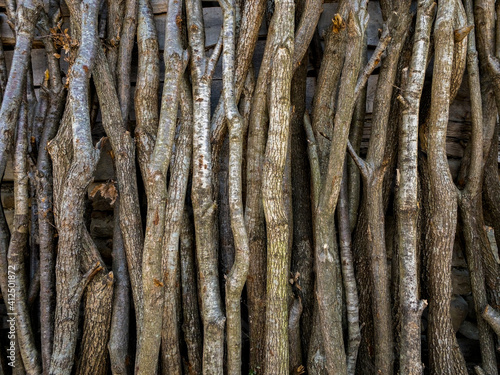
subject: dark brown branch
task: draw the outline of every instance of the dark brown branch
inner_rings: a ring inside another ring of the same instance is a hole
[[[202,373],[202,333],[199,312],[198,303],[197,282],[195,262],[195,245],[193,224],[185,208],[183,216],[182,228],[180,236],[181,286],[182,284],[183,321],[183,330],[188,352],[188,375],[196,375]]]
[[[109,341],[107,344],[111,364],[111,368],[113,375],[126,375],[129,361],[128,355],[130,322],[130,299],[129,295],[130,291],[130,280],[127,269],[127,264],[124,249],[123,239],[120,226],[119,206],[120,197],[118,197],[115,203],[114,210],[113,239],[113,257],[112,268],[115,281],[114,286],[111,323]]]
[[[456,338],[453,333],[450,316],[451,280],[451,264],[452,246],[455,235],[457,204],[455,190],[448,166],[445,149],[450,100],[450,94],[452,83],[452,64],[454,44],[453,37],[453,16],[455,9],[455,2],[451,0],[439,4],[435,26],[435,56],[434,73],[432,85],[432,100],[429,127],[428,151],[429,159],[428,171],[429,175],[430,203],[429,219],[433,223],[427,228],[426,248],[430,250],[428,255],[429,289],[429,332],[428,336],[430,352],[430,365],[433,372],[442,373],[467,374],[465,362],[457,347]]]

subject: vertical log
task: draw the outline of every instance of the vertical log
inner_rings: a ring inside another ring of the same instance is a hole
[[[183,324],[184,337],[187,347],[188,355],[187,366],[189,375],[194,375],[202,373],[202,334],[199,314],[198,301],[198,297],[196,279],[194,227],[186,208],[185,206],[180,241],[181,272]]]
[[[82,276],[79,271],[79,265],[78,256],[81,250],[81,232],[83,225],[83,214],[84,198],[88,184],[92,181],[92,175],[100,155],[100,143],[95,150],[92,144],[89,113],[89,97],[88,93],[90,73],[94,60],[97,45],[96,41],[97,29],[97,4],[95,0],[85,1],[81,4],[82,17],[81,24],[82,34],[79,51],[71,72],[69,94],[69,107],[66,109],[71,111],[71,127],[73,139],[73,159],[66,178],[73,183],[62,187],[58,225],[59,239],[58,254],[56,264],[56,283],[57,301],[55,319],[54,344],[49,373],[53,375],[58,374],[69,374],[73,366],[74,354],[76,345],[79,309],[81,297],[86,286],[98,268],[94,266]],[[53,157],[57,151],[57,147],[52,147],[53,140],[49,146],[49,151]]]
[[[205,54],[204,30],[202,10],[202,4],[200,0],[187,0],[186,5],[188,35],[191,57],[191,72],[193,88],[193,183],[192,196],[194,213],[196,246],[199,270],[202,305],[202,316],[204,332],[203,339],[203,373],[209,375],[222,373],[223,365],[225,318],[223,314],[219,285],[217,263],[217,245],[215,229],[215,220],[216,206],[212,184],[213,172],[210,138],[210,86],[214,68],[220,52],[221,44],[221,38],[209,60]]]
[[[13,229],[8,252],[8,267],[9,281],[15,284],[12,292],[15,297],[14,306],[7,304],[7,299],[5,299],[6,306],[9,306],[9,312],[14,314],[16,330],[16,336],[25,370],[28,375],[41,373],[41,365],[40,356],[35,344],[35,337],[33,332],[27,300],[26,272],[28,268],[25,263],[25,255],[27,251],[29,227],[29,209],[27,152],[28,144],[28,102],[24,99],[21,104],[14,159],[14,189],[15,207]],[[21,362],[21,357],[16,359]]]
[[[488,303],[486,293],[484,271],[483,272],[482,247],[488,242],[484,230],[483,216],[481,210],[482,206],[480,192],[482,188],[483,174],[483,117],[479,71],[474,30],[472,30],[468,39],[468,46],[467,65],[471,105],[472,124],[471,145],[471,161],[467,181],[463,190],[459,191],[458,198],[459,209],[463,222],[466,254],[468,267],[471,277],[471,283],[479,333],[482,368],[489,374],[494,375],[498,374],[494,344],[492,332],[487,323],[481,315]],[[466,0],[465,5],[469,24],[474,25],[473,6],[471,0]]]
[[[270,122],[263,169],[262,188],[263,203],[268,237],[267,246],[268,254],[267,258],[266,347],[265,371],[269,373],[288,375],[289,360],[288,355],[288,287],[287,283],[288,269],[289,234],[288,221],[285,210],[285,196],[282,190],[289,137],[290,115],[290,93],[292,74],[293,40],[294,20],[294,3],[288,0],[276,0],[274,28],[281,31],[276,34],[273,66],[271,75],[270,100],[273,104],[270,109]]]
[[[161,354],[163,374],[182,374],[180,344],[181,338],[178,327],[180,307],[177,300],[180,289],[178,278],[180,273],[179,266],[179,239],[181,235],[184,208],[191,163],[192,149],[192,108],[193,108],[190,89],[187,79],[183,77],[180,83],[179,92],[182,118],[181,128],[175,146],[176,151],[174,160],[171,164],[171,171],[166,210],[165,230],[162,260],[162,270],[165,288],[162,333],[162,350]]]
[[[227,364],[228,372],[232,374],[241,374],[241,350],[242,346],[241,323],[241,293],[247,278],[249,263],[249,245],[247,231],[245,226],[242,196],[242,168],[243,146],[243,119],[240,114],[236,103],[235,70],[235,36],[236,29],[235,20],[236,16],[235,12],[236,8],[234,2],[230,0],[221,0],[220,4],[223,10],[224,21],[223,26],[223,84],[224,106],[229,128],[229,179],[228,177],[230,218],[235,247],[235,256],[234,263],[226,279],[227,350],[228,356]]]
[[[446,154],[446,132],[448,121],[454,43],[453,38],[453,17],[455,6],[454,1],[450,0],[439,3],[435,27],[435,53],[434,74],[432,82],[432,100],[430,112],[428,147],[429,199],[429,219],[427,227],[426,247],[429,252],[428,257],[429,287],[429,331],[428,335],[429,345],[431,374],[467,374],[465,362],[457,346],[457,341],[452,329],[450,315],[451,281],[451,267],[452,249],[455,235],[457,211],[457,197],[449,169]]]
[[[430,40],[430,35],[435,10],[435,3],[431,0],[423,0],[418,3],[417,19],[412,56],[409,68],[407,82],[401,97],[404,103],[399,141],[398,166],[399,174],[396,203],[397,207],[397,237],[399,253],[399,284],[401,319],[401,338],[399,358],[399,368],[402,375],[417,375],[423,373],[423,365],[421,361],[421,335],[420,322],[422,311],[427,305],[426,301],[419,300],[417,233],[418,203],[418,183],[417,168],[418,146],[418,119],[420,101],[425,77]]]
[[[14,54],[8,79],[5,85],[5,77],[2,79],[5,86],[3,90],[3,96],[0,111],[0,142],[0,175],[3,178],[9,151],[11,150],[22,97],[24,84],[28,70],[28,62],[31,55],[31,49],[35,31],[35,26],[37,22],[40,11],[40,3],[35,0],[27,0],[21,4],[17,13],[16,26],[16,45],[14,50]],[[7,295],[7,245],[9,235],[4,221],[3,220],[2,243],[0,249],[0,287],[3,295]]]
[[[117,375],[126,374],[129,360],[128,355],[130,324],[129,326],[130,303],[130,279],[127,270],[127,264],[124,249],[123,239],[120,226],[119,206],[121,197],[117,197],[114,208],[113,241],[112,258],[113,256],[112,269],[115,280],[114,287],[110,333],[109,341],[107,344],[111,365],[111,370],[113,375]]]
[[[334,212],[340,190],[345,154],[345,149],[348,139],[348,134],[356,99],[356,84],[361,62],[362,27],[358,18],[351,9],[347,23],[347,31],[350,42],[347,47],[345,64],[342,73],[339,95],[340,100],[338,110],[335,116],[335,125],[324,182],[321,186],[318,200],[315,206],[315,226],[314,230],[315,244],[316,280],[316,297],[318,301],[323,342],[326,358],[326,368],[328,373],[346,374],[346,359],[343,341],[338,339],[343,336],[341,322],[341,281],[339,257],[337,251],[337,244],[333,233]]]

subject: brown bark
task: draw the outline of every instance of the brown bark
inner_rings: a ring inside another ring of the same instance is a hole
[[[198,305],[198,294],[196,285],[195,249],[194,230],[192,221],[185,208],[183,216],[182,228],[180,238],[181,279],[182,291],[183,331],[188,353],[187,366],[187,373],[191,375],[200,374],[202,370],[202,333]]]
[[[493,308],[489,305],[487,305],[482,313],[483,318],[484,318],[495,332],[498,335],[496,336],[500,335],[500,314]]]
[[[78,255],[81,251],[81,243],[83,224],[83,216],[84,196],[88,185],[92,179],[92,175],[98,160],[100,151],[100,144],[93,148],[90,129],[88,88],[91,69],[93,65],[96,50],[97,16],[96,2],[91,1],[82,3],[82,34],[79,51],[75,62],[72,67],[69,92],[69,105],[65,111],[71,111],[71,119],[68,114],[69,125],[72,132],[73,150],[73,158],[66,176],[58,176],[71,180],[72,184],[62,186],[58,211],[59,218],[57,224],[59,235],[58,254],[56,264],[56,283],[57,301],[55,315],[54,343],[49,374],[69,374],[73,366],[80,301],[85,287],[98,269],[98,265],[93,266],[82,276],[79,271]],[[49,151],[55,163],[64,161],[64,155],[57,155],[58,151],[57,139],[49,143]]]
[[[156,372],[161,339],[162,319],[162,314],[157,312],[164,306],[165,280],[162,276],[162,240],[165,233],[167,186],[167,175],[174,140],[179,99],[179,88],[182,75],[187,64],[187,53],[182,46],[180,31],[176,23],[181,14],[181,7],[178,1],[170,1],[166,26],[165,77],[161,109],[155,142],[146,167],[145,183],[147,187],[147,193],[148,207],[144,245],[142,274],[144,301],[143,327],[139,340],[136,358],[136,374],[150,374]],[[168,266],[163,271],[170,273],[169,284],[171,284],[170,278],[176,278],[176,272],[172,272]],[[173,207],[179,220],[182,208]],[[180,204],[184,201],[180,197],[175,197]],[[176,200],[169,200],[169,209]],[[173,212],[168,212],[170,220],[175,223],[171,216]],[[168,241],[168,247],[173,246]],[[169,232],[167,237],[173,234]]]
[[[45,46],[49,67],[49,104],[44,120],[43,129],[38,146],[36,173],[38,209],[39,244],[40,248],[40,311],[41,345],[41,352],[43,368],[46,373],[49,368],[53,342],[55,295],[55,270],[56,250],[54,217],[52,164],[47,149],[48,143],[56,134],[65,102],[66,92],[61,82],[61,75],[58,63],[54,55],[56,52],[51,40],[45,38]],[[48,35],[48,22],[42,14],[41,23]]]
[[[28,58],[30,55],[34,35],[35,27],[40,11],[40,4],[36,1],[27,0],[20,5],[16,19],[13,19],[15,12],[9,14],[10,21],[16,23],[16,45],[14,51],[11,68],[7,82],[3,79],[5,86],[3,90],[3,95],[0,111],[0,131],[2,135],[0,138],[0,174],[3,178],[8,155],[11,150],[22,97],[28,70]],[[0,247],[0,287],[3,295],[7,295],[7,246]],[[2,230],[3,245],[7,243],[8,235],[4,224],[4,230]]]
[[[142,257],[143,239],[135,167],[135,149],[132,137],[126,129],[120,114],[120,103],[114,85],[110,69],[102,47],[99,44],[96,53],[96,64],[93,72],[95,86],[100,102],[103,126],[111,143],[115,159],[119,192],[123,198],[120,207],[121,225],[130,276],[138,329],[140,334],[142,317],[142,282],[141,278],[142,266]],[[77,5],[72,2],[67,2],[71,15],[74,20],[73,25],[75,29],[79,29],[79,21],[82,16]]]
[[[322,62],[317,81],[317,87],[313,101],[312,123],[319,149],[319,157],[322,177],[326,170],[333,131],[333,124],[338,87],[340,83],[339,79],[342,70],[345,53],[347,35],[345,19],[347,16],[348,6],[348,2],[341,1],[338,16],[333,21],[332,29],[327,34],[325,46],[325,57]]]
[[[289,229],[285,206],[285,194],[282,190],[289,137],[290,115],[290,93],[292,74],[293,38],[294,22],[294,5],[291,1],[283,0],[277,0],[273,20],[275,28],[283,31],[275,36],[274,59],[271,76],[270,100],[273,104],[270,109],[270,121],[263,169],[262,188],[263,203],[268,237],[267,246],[268,254],[267,258],[266,317],[266,332],[265,373],[284,374],[289,374],[288,331],[288,292],[287,286],[289,239]]]
[[[455,7],[454,1],[446,1],[439,4],[435,28],[435,58],[428,143],[429,203],[426,243],[428,253],[429,291],[429,332],[428,336],[431,374],[466,374],[465,362],[458,349],[456,339],[451,326],[450,314],[451,288],[451,267],[452,247],[455,235],[457,208],[457,200],[446,157],[445,146],[450,100],[450,94],[453,48],[453,21],[452,17]]]
[[[397,71],[397,65],[411,19],[409,13],[410,2],[403,2],[393,8],[393,12],[388,21],[388,27],[392,37],[391,43],[388,47],[387,55],[382,64],[377,86],[377,95],[374,100],[374,108],[371,134],[367,157],[365,164],[365,171],[361,171],[363,178],[367,220],[367,250],[370,255],[370,270],[373,284],[372,299],[372,308],[374,319],[375,355],[375,363],[376,371],[392,375],[394,358],[393,349],[392,317],[387,264],[387,255],[385,245],[385,238],[383,196],[383,184],[387,163],[384,157],[392,93]]]
[[[171,164],[171,173],[167,201],[162,266],[165,288],[163,314],[162,337],[162,370],[164,374],[182,373],[180,346],[180,335],[178,331],[179,309],[177,296],[180,292],[178,278],[181,271],[179,267],[179,239],[181,234],[182,222],[191,162],[193,128],[192,113],[192,103],[190,87],[185,77],[183,77],[179,86],[182,118],[181,128],[175,147],[176,151],[175,158]]]
[[[398,165],[399,176],[397,198],[397,212],[399,263],[399,296],[401,323],[401,334],[399,366],[401,374],[423,374],[423,365],[421,361],[421,336],[420,321],[423,310],[427,305],[426,300],[420,300],[419,291],[417,238],[418,200],[418,177],[417,173],[418,153],[418,118],[420,101],[425,77],[431,30],[436,5],[431,1],[421,1],[418,8],[416,30],[413,49],[406,86],[402,94],[404,104],[399,144]]]
[[[13,297],[12,304],[7,304],[8,299],[4,298],[10,313],[14,314],[16,333],[16,338],[18,342],[24,368],[27,374],[41,374],[41,362],[39,353],[36,347],[27,301],[27,294],[26,275],[28,268],[24,261],[28,243],[29,223],[28,169],[27,162],[28,136],[28,104],[25,98],[21,103],[17,133],[16,146],[14,152],[14,183],[15,213],[12,233],[8,253],[9,297]],[[14,282],[14,288],[9,286]],[[7,296],[7,292],[2,295]]]
[[[467,65],[471,103],[472,124],[471,145],[471,161],[467,181],[463,190],[459,191],[458,198],[459,210],[461,214],[464,229],[465,247],[468,266],[471,277],[471,283],[479,333],[482,367],[488,374],[498,374],[493,337],[492,332],[481,314],[488,303],[486,293],[482,254],[488,251],[482,251],[481,247],[489,248],[484,227],[483,216],[481,211],[482,207],[480,191],[482,186],[483,144],[483,117],[478,63],[474,31],[471,31],[468,41],[468,48]],[[473,8],[471,0],[466,0],[465,5],[469,24],[474,24]]]
[[[130,299],[129,295],[130,291],[130,279],[127,270],[127,265],[120,225],[119,206],[119,197],[116,198],[114,209],[113,240],[113,246],[112,255],[113,259],[112,266],[113,275],[115,280],[113,294],[112,314],[109,341],[107,345],[109,353],[111,368],[113,375],[126,374],[127,372],[129,359],[128,354],[130,322]]]
[[[76,368],[76,375],[91,374],[106,374],[108,365],[107,361],[108,357],[107,345],[109,338],[112,310],[114,274],[102,267],[95,275],[89,283],[85,291],[84,306],[84,314],[83,335]],[[81,257],[81,265],[85,269],[91,268],[95,264],[105,265],[96,247],[85,228],[82,228],[83,245]]]
[[[226,287],[227,345],[227,364],[228,372],[232,374],[241,374],[241,349],[242,345],[241,322],[241,311],[240,300],[242,291],[247,278],[249,263],[249,245],[247,231],[245,226],[242,196],[242,165],[243,143],[243,119],[238,109],[235,94],[235,42],[234,35],[236,30],[235,19],[235,4],[230,0],[221,0],[220,4],[223,9],[224,20],[223,25],[223,46],[223,84],[224,106],[229,128],[229,161],[228,192],[231,228],[233,234],[235,249],[234,263],[226,279]]]
[[[361,62],[362,31],[365,29],[351,9],[347,23],[347,31],[351,42],[347,47],[345,64],[343,69],[339,92],[339,107],[334,120],[334,129],[328,162],[328,166],[323,185],[315,181],[319,194],[314,206],[315,211],[314,224],[316,275],[316,297],[318,301],[324,349],[326,358],[326,368],[328,373],[346,374],[346,359],[342,340],[338,343],[338,338],[343,337],[341,323],[341,281],[339,257],[337,251],[337,245],[333,231],[334,211],[340,189],[346,147],[348,140],[348,134],[356,99],[356,84]]]
[[[296,70],[292,80],[291,97],[293,111],[290,126],[291,148],[292,154],[291,158],[293,221],[293,238],[291,254],[291,274],[299,273],[297,282],[300,288],[296,290],[301,302],[300,327],[300,341],[303,357],[307,359],[307,350],[311,333],[314,301],[313,290],[314,286],[313,263],[313,244],[310,177],[309,165],[307,158],[307,140],[303,124],[306,107],[307,58],[305,57],[302,63]]]

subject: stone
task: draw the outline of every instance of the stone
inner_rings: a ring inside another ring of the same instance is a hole
[[[460,333],[467,338],[473,340],[479,341],[479,333],[478,329],[476,325],[469,321],[465,320],[460,327],[458,331]]]
[[[112,263],[112,239],[108,238],[93,238],[94,242],[104,261],[107,265],[111,265]]]
[[[466,361],[477,361],[478,358],[480,358],[480,348],[477,342],[463,337],[458,337],[457,340],[460,349]]]
[[[476,315],[475,307],[474,304],[474,300],[472,294],[471,294],[464,297],[468,305],[468,316],[467,314],[468,319],[475,321],[477,320]]]
[[[466,295],[471,293],[470,277],[469,272],[467,269],[452,267],[452,274],[451,272],[453,294]]]
[[[463,245],[460,240],[458,234],[455,238],[453,249],[452,258],[452,267],[463,268],[467,268],[467,263],[464,254],[464,250]]]
[[[466,300],[462,296],[458,295],[453,295],[451,300],[450,311],[451,319],[454,332],[457,332],[466,318],[468,313],[468,305]]]
[[[105,213],[97,216],[95,211],[93,212],[91,221],[90,232],[91,236],[95,238],[112,238],[113,234],[113,216]]]

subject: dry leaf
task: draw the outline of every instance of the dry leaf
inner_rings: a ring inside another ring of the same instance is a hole
[[[118,197],[118,193],[116,189],[114,181],[110,181],[105,183],[97,185],[92,191],[90,194],[90,197],[94,198],[97,193],[99,192],[101,196],[102,197],[106,199],[110,200],[111,205],[113,205]]]

